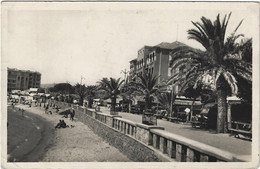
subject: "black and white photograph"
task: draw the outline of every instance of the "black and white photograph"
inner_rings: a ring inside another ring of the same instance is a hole
[[[104,2],[8,2],[2,2],[1,27],[1,165],[5,169],[18,168],[131,168],[240,168],[259,168],[259,15],[259,2],[253,2]]]

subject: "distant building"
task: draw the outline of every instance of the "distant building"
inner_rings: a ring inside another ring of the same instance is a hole
[[[8,68],[8,83],[7,87],[8,91],[15,90],[26,90],[30,88],[40,88],[41,80],[41,73],[37,72],[35,72],[27,70],[21,70],[10,68]]]
[[[169,68],[170,54],[172,51],[176,51],[181,49],[183,47],[188,47],[188,46],[180,42],[176,41],[172,43],[163,42],[155,46],[145,46],[138,51],[138,55],[137,59],[134,59],[130,61],[130,69],[129,76],[131,80],[134,80],[136,75],[141,75],[144,73],[151,73],[155,76],[159,76],[158,82],[161,83],[162,81],[166,81],[171,76],[171,72]]]

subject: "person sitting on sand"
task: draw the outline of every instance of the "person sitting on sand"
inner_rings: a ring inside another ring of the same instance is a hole
[[[64,120],[61,121],[61,126],[62,128],[66,128],[67,126]]]
[[[59,122],[56,126],[55,128],[61,128],[62,120],[59,120]]]

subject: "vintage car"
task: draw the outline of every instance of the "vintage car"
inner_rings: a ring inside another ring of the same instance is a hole
[[[207,117],[209,110],[210,109],[202,109],[201,113],[196,115],[197,116],[192,117],[192,127],[197,128],[197,127],[202,128],[208,128],[208,115]]]

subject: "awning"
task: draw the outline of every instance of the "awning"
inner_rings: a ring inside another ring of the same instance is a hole
[[[176,99],[174,103],[177,105],[192,105],[192,104],[195,105],[201,105],[201,102],[199,101],[195,101],[194,104],[193,103],[193,101],[191,100],[186,100]]]

